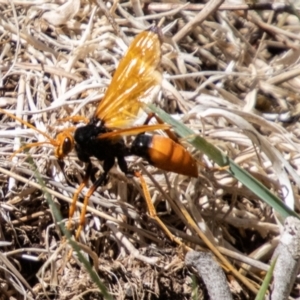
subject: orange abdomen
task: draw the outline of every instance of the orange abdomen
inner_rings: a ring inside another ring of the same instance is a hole
[[[198,177],[198,170],[196,161],[185,148],[171,139],[163,136],[157,135],[150,136],[150,135],[141,134],[137,136],[135,140],[132,144],[132,154],[140,156],[144,158],[151,164],[156,167],[166,171],[169,171],[188,176],[194,177]]]

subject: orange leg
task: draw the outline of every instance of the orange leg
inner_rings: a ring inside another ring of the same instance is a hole
[[[88,124],[90,120],[87,118],[83,116],[81,116],[75,115],[77,116],[72,116],[60,119],[57,121],[62,122],[71,121],[77,123],[82,122],[86,124]]]
[[[85,216],[89,199],[98,187],[102,185],[102,184],[105,180],[107,176],[107,172],[105,172],[96,180],[88,191],[84,198],[83,206],[81,211],[79,225],[76,232],[75,237],[76,241],[79,237],[82,229],[85,223]],[[90,162],[84,179],[84,180],[79,187],[75,193],[73,197],[73,201],[69,211],[69,224],[75,210],[76,204],[79,194],[86,185],[90,176],[91,170],[91,164]]]
[[[155,219],[155,221],[159,224],[163,231],[164,231],[171,241],[176,243],[180,246],[186,249],[187,248],[182,242],[179,238],[175,237],[157,215],[156,210],[152,202],[150,194],[146,183],[143,177],[140,172],[135,172],[134,175],[140,180],[146,202],[148,209],[149,214],[151,218]]]
[[[153,117],[155,118],[159,125],[160,124],[165,124],[160,118],[153,113],[149,113],[144,123],[144,125],[147,125]],[[170,130],[168,129],[163,130],[165,131],[169,138],[173,140],[175,142],[180,144],[179,140],[175,134]]]
[[[86,173],[82,182],[76,191],[73,196],[72,202],[69,208],[69,219],[67,229],[70,230],[71,226],[71,220],[74,214],[76,206],[77,201],[80,193],[82,192],[83,188],[87,186],[90,176],[92,167],[91,163],[89,163],[87,168]]]

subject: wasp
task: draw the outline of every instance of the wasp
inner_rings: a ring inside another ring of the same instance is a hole
[[[168,130],[169,126],[164,124],[133,126],[145,104],[144,100],[150,97],[157,88],[161,86],[162,75],[159,69],[161,57],[161,35],[159,27],[153,27],[149,30],[142,32],[136,36],[118,65],[111,82],[103,98],[96,109],[94,114],[88,123],[75,129],[64,131],[58,134],[55,140],[49,140],[55,147],[55,154],[57,158],[62,159],[74,148],[80,161],[87,163],[86,174],[82,183],[74,195],[69,214],[70,218],[73,216],[78,196],[88,182],[92,167],[91,158],[94,157],[103,162],[103,172],[85,195],[80,224],[76,234],[76,239],[84,222],[84,217],[89,198],[97,188],[107,181],[108,173],[116,162],[123,173],[128,176],[132,176],[133,172],[129,169],[125,157],[133,155],[141,157],[150,164],[165,171],[169,171],[188,176],[197,177],[198,173],[197,162],[183,146],[171,138],[155,134],[150,135],[145,132],[160,130]],[[131,135],[135,137],[130,145],[125,144],[124,135]]]
[[[138,126],[131,127],[144,105],[142,100],[150,95],[152,90],[161,83],[162,76],[158,69],[161,57],[161,42],[159,28],[155,27],[148,31],[145,31],[136,36],[119,65],[108,88],[104,97],[98,106],[88,125],[77,128],[74,134],[74,141],[67,136],[62,144],[62,149],[71,150],[74,144],[79,160],[90,164],[90,157],[95,157],[103,162],[104,173],[100,176],[104,179],[114,164],[116,159],[120,168],[125,174],[129,174],[125,157],[131,155],[141,156],[152,165],[163,170],[194,177],[198,176],[197,164],[195,160],[183,146],[167,137],[156,135],[149,135],[144,132],[160,129],[165,129],[169,127],[163,124]],[[122,137],[124,135],[137,135],[130,146],[126,146]]]

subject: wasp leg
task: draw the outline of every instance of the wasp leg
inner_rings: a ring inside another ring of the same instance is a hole
[[[87,168],[83,181],[77,189],[73,196],[72,202],[70,207],[69,210],[69,219],[67,229],[70,230],[71,224],[71,220],[73,216],[75,211],[76,205],[79,195],[82,191],[84,187],[86,187],[91,174],[92,166],[91,162],[89,162]]]
[[[87,124],[91,121],[87,118],[82,116],[75,115],[77,116],[71,116],[57,120],[59,122],[64,122],[71,121],[77,123],[82,122],[86,124]]]
[[[175,237],[157,215],[156,210],[152,202],[150,194],[146,183],[144,178],[143,177],[140,172],[135,172],[134,175],[138,178],[139,178],[144,194],[144,195],[148,209],[149,214],[151,218],[155,219],[155,221],[159,224],[162,229],[172,242],[174,242],[180,246],[184,248],[186,248],[186,247],[179,238]]]
[[[109,170],[113,167],[114,163],[114,159],[113,157],[104,161],[103,167],[104,171],[97,180],[96,180],[88,191],[84,198],[82,211],[81,212],[80,216],[80,220],[78,228],[76,232],[75,239],[77,240],[79,237],[81,231],[85,223],[85,216],[89,199],[98,187],[100,186],[107,181],[108,174]],[[90,168],[89,173],[91,173],[91,169]]]
[[[132,178],[134,176],[134,172],[128,169],[128,166],[126,161],[124,157],[125,156],[120,156],[118,157],[117,158],[118,164],[121,170],[128,178]],[[128,155],[132,155],[130,154],[132,153],[128,154]]]
[[[160,124],[165,124],[158,116],[153,113],[148,113],[148,115],[144,123],[144,125],[147,125],[153,117],[154,118],[155,118],[159,125]],[[175,142],[180,144],[180,142],[177,136],[169,129],[165,129],[164,131],[168,136],[171,139]]]

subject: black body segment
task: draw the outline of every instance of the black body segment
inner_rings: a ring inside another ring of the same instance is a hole
[[[130,152],[126,146],[122,138],[106,139],[100,139],[98,136],[109,131],[102,123],[98,124],[97,120],[92,120],[89,124],[81,127],[77,128],[74,135],[75,145],[75,149],[77,153],[78,158],[83,162],[90,163],[90,157],[95,157],[99,160],[104,162],[103,166],[105,177],[114,164],[116,159],[121,170],[127,175],[132,174],[128,170],[127,164],[124,157],[130,155]]]
[[[152,136],[145,134],[139,134],[139,136],[138,134],[133,142],[132,142],[130,150],[132,155],[135,155],[143,158],[149,162],[151,164],[153,164],[151,160],[151,158],[149,154],[149,148],[151,147],[152,141]]]

